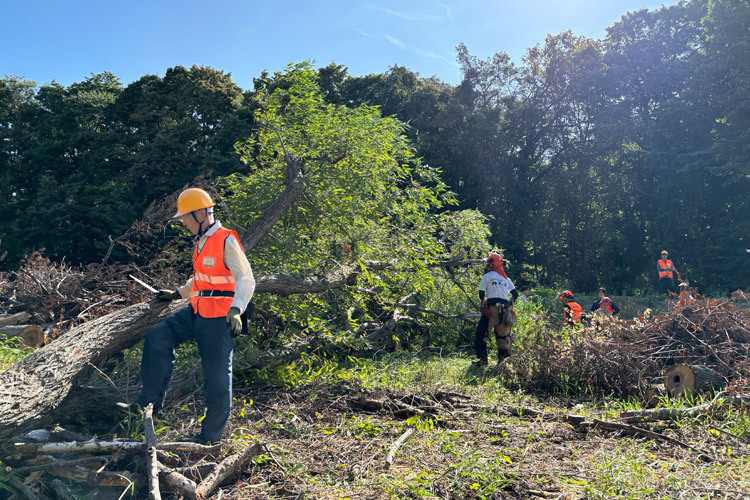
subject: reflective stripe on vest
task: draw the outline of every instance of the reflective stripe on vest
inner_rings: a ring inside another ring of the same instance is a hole
[[[226,238],[232,235],[239,241],[237,234],[233,231],[220,227],[215,233],[208,237],[200,251],[197,244],[194,250],[193,259],[194,272],[192,289],[196,292],[205,291],[227,291],[234,292],[235,279],[224,263],[224,248]],[[233,297],[223,296],[207,296],[199,297],[195,295],[191,297],[190,302],[194,312],[205,318],[225,317],[233,301]]]
[[[570,308],[570,311],[564,310],[564,319],[567,321],[577,323],[581,321],[582,307],[578,304],[574,302],[569,302],[565,304]]]
[[[672,266],[672,261],[668,259],[665,261],[660,259],[658,262],[659,272],[659,278],[663,278],[666,277],[671,278],[673,277]]]

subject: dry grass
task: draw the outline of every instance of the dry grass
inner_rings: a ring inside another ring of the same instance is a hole
[[[750,489],[750,454],[747,445],[749,420],[745,409],[704,416],[696,420],[667,423],[661,422],[645,427],[708,452],[712,462],[702,461],[698,453],[671,444],[569,424],[564,417],[569,411],[587,417],[615,418],[614,411],[601,403],[586,403],[579,408],[561,408],[556,402],[519,404],[518,396],[506,393],[490,402],[482,398],[480,384],[463,396],[436,388],[418,394],[371,389],[351,383],[306,384],[293,390],[253,392],[253,405],[232,419],[236,438],[250,437],[269,444],[274,456],[248,470],[244,478],[224,490],[224,498],[371,498],[579,498],[739,498]],[[386,459],[392,444],[410,427],[417,430],[397,453],[390,468]],[[402,403],[416,397],[412,406]],[[379,411],[373,401],[383,404]]]
[[[474,499],[524,499],[528,498],[587,499],[623,498],[638,499],[742,499],[750,489],[750,415],[742,404],[709,410],[692,419],[636,424],[640,427],[690,445],[690,449],[667,442],[580,424],[597,418],[615,422],[622,411],[639,407],[633,399],[553,396],[540,400],[505,388],[495,369],[482,371],[461,356],[417,358],[397,354],[379,361],[355,360],[302,376],[290,388],[236,386],[235,402],[225,438],[227,455],[252,440],[267,444],[268,452],[222,486],[222,499],[400,499],[413,498]],[[170,400],[170,409],[158,423],[160,442],[198,430],[201,407],[199,390]],[[139,419],[123,420],[116,433],[119,438],[139,435]],[[101,488],[87,493],[89,498],[118,498],[122,490]],[[387,459],[393,445],[409,428],[415,431],[395,453],[391,466]],[[663,405],[683,405],[692,403],[664,400]],[[143,472],[132,462],[135,476]],[[134,498],[142,498],[145,490],[138,490]],[[566,417],[579,414],[579,420]]]

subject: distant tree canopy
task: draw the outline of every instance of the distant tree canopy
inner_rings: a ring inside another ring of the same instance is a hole
[[[0,80],[0,205],[5,221],[0,227],[0,269],[14,269],[26,253],[42,247],[51,258],[83,263],[101,260],[112,238],[122,235],[152,202],[174,192],[199,175],[208,175],[222,185],[237,217],[247,221],[271,198],[242,195],[282,174],[268,165],[281,161],[281,143],[305,158],[316,187],[273,234],[287,245],[296,237],[310,243],[305,265],[323,265],[326,252],[378,252],[383,239],[405,236],[399,211],[414,211],[417,205],[433,215],[465,217],[465,209],[477,209],[488,218],[491,244],[504,249],[516,282],[569,283],[574,289],[590,291],[601,285],[625,293],[653,287],[658,251],[668,248],[682,276],[703,289],[727,291],[747,286],[750,274],[750,211],[747,199],[750,174],[750,4],[731,0],[694,0],[652,11],[630,12],[608,29],[604,40],[591,40],[568,32],[548,36],[543,44],[530,48],[519,66],[502,52],[482,61],[461,44],[456,51],[464,79],[456,87],[397,66],[383,73],[352,78],[344,66],[332,64],[314,71],[306,65],[274,76],[260,75],[254,89],[243,91],[223,72],[204,67],[170,68],[162,78],[149,74],[124,88],[112,73],[96,74],[67,88],[55,83],[40,86],[11,76]],[[455,193],[456,205],[425,197],[387,176],[415,178]],[[375,156],[366,157],[357,142],[370,140],[380,146]],[[270,246],[261,245],[255,258],[271,267]],[[347,203],[332,202],[331,192],[345,189]],[[346,128],[329,128],[331,114]],[[116,246],[112,259],[129,258]],[[293,101],[301,85],[308,97]],[[401,174],[385,158],[398,158]],[[289,250],[290,263],[301,259]]]

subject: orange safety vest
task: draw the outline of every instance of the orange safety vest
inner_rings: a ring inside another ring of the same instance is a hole
[[[666,278],[664,277],[673,278],[673,268],[672,261],[668,259],[666,261],[659,259],[658,263],[659,273],[659,278]]]
[[[564,310],[564,320],[573,323],[578,323],[581,321],[582,307],[575,302],[567,302],[566,306],[571,309],[569,313],[567,309]]]
[[[599,309],[602,310],[612,313],[611,300],[610,301],[606,302],[606,309],[604,306],[605,302],[602,302],[603,300],[604,299],[600,300],[600,304]]]
[[[206,318],[225,317],[232,303],[235,287],[235,281],[230,271],[224,264],[224,247],[226,238],[232,235],[240,242],[236,232],[225,228],[219,228],[215,233],[208,237],[200,251],[197,244],[194,249],[193,260],[194,273],[192,289],[199,294],[191,297],[190,302],[194,313]]]

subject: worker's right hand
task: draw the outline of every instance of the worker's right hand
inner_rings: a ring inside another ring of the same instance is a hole
[[[156,298],[160,300],[166,301],[170,301],[177,300],[181,298],[181,296],[177,290],[159,290],[157,293]]]

